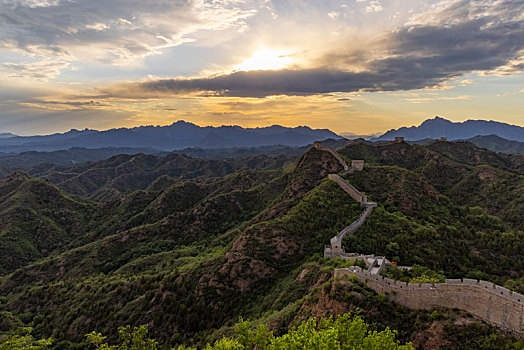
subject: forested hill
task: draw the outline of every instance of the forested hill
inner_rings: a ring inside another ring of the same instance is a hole
[[[493,134],[489,135],[481,136],[476,136],[468,140],[466,140],[478,146],[492,151],[505,153],[524,154],[524,142],[509,140],[505,139]]]
[[[331,237],[356,219],[362,210],[326,175],[343,171],[339,162],[328,152],[312,148],[293,164],[276,165],[279,159],[267,157],[253,158],[254,164],[220,173],[221,167],[188,157],[176,161],[187,165],[182,172],[157,172],[177,157],[121,156],[64,170],[62,182],[48,172],[42,180],[18,172],[5,178],[0,185],[0,333],[31,325],[35,338],[54,337],[56,349],[88,348],[86,334],[96,329],[114,340],[120,325],[148,325],[152,336],[165,348],[182,344],[203,344],[231,333],[231,327],[241,316],[267,326],[278,335],[311,316],[337,315],[359,308],[362,318],[379,331],[387,326],[398,330],[398,339],[424,349],[429,342],[462,348],[488,349],[517,343],[512,337],[456,311],[415,312],[392,304],[355,281],[332,280],[332,268],[346,263],[324,260],[321,253]],[[417,265],[426,274],[442,274],[449,278],[480,278],[524,292],[524,162],[521,158],[497,154],[463,142],[439,142],[426,146],[403,143],[379,144],[352,143],[338,152],[345,160],[365,159],[365,170],[344,176],[378,205],[359,232],[345,239],[346,250],[385,256],[404,265]],[[132,184],[116,196],[98,196],[93,193],[112,192],[118,182]],[[206,163],[211,172],[187,171],[200,168]],[[135,174],[150,174],[146,182],[135,178]],[[75,187],[68,187],[69,180],[76,178]],[[100,175],[92,177],[80,175],[86,172]]]
[[[55,171],[62,171],[71,169],[75,172],[79,164],[83,168],[87,167],[83,163],[91,162],[92,167],[102,164],[104,160],[116,156],[120,159],[126,158],[123,156],[148,155],[163,157],[168,156],[171,152],[159,151],[153,148],[121,147],[112,147],[91,149],[87,148],[73,147],[69,149],[46,152],[29,151],[18,154],[0,154],[0,180],[13,171],[22,171],[37,177],[42,177],[44,173]],[[213,149],[203,148],[186,148],[173,153],[203,160],[220,160],[230,163],[232,168],[237,169],[243,161],[246,165],[253,164],[258,165],[257,156],[266,156],[294,161],[310,148],[312,144],[299,147],[277,145],[271,146],[222,148]],[[344,139],[327,139],[323,141],[326,145],[337,148],[348,142]],[[211,175],[204,170],[204,174]]]

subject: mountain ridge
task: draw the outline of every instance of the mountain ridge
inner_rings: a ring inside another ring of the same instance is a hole
[[[508,140],[499,136],[495,134],[488,135],[479,135],[464,141],[468,141],[480,147],[496,152],[509,153],[520,154],[524,154],[524,142],[516,141],[512,140]]]
[[[89,129],[79,130],[73,129],[67,132],[48,135],[24,136],[16,136],[4,138],[0,138],[0,151],[5,153],[14,152],[18,153],[26,151],[51,151],[75,147],[94,148],[117,147],[152,148],[162,151],[178,150],[190,147],[211,148],[242,147],[252,147],[278,145],[289,146],[303,146],[318,140],[322,140],[330,138],[342,138],[335,133],[326,129],[312,129],[306,126],[300,126],[291,128],[275,125],[267,127],[245,128],[236,125],[215,127],[211,126],[201,127],[185,121],[178,121],[170,125],[164,126],[142,126],[130,128],[118,128],[100,131]]]
[[[418,126],[404,127],[390,130],[374,140],[379,141],[392,140],[396,137],[403,137],[407,140],[415,141],[428,138],[437,139],[441,137],[446,137],[450,140],[469,139],[481,135],[488,135],[495,134],[505,139],[519,141],[524,141],[524,127],[509,124],[495,121],[477,120],[469,120],[462,122],[455,122],[436,116],[435,118],[426,120]]]

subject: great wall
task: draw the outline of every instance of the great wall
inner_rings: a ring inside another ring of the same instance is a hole
[[[355,221],[330,240],[330,245],[325,247],[324,258],[332,258],[337,257],[347,260],[363,260],[369,269],[363,269],[357,266],[341,269],[335,269],[333,277],[353,276],[377,293],[384,295],[391,301],[409,308],[429,310],[435,308],[443,308],[460,309],[504,330],[509,331],[524,338],[524,295],[514,292],[490,282],[480,280],[464,279],[448,279],[443,283],[426,283],[418,284],[402,282],[384,277],[379,274],[391,264],[385,257],[379,257],[372,255],[361,255],[357,253],[346,253],[342,247],[342,240],[348,234],[353,234],[362,226],[377,204],[373,202],[368,202],[367,197],[337,174],[328,174],[329,179],[337,183],[341,189],[362,205],[365,209]],[[323,147],[320,142],[315,142],[314,147],[332,154],[341,163],[345,174],[363,170],[363,160],[352,161],[352,167],[349,167],[336,151],[330,148]]]

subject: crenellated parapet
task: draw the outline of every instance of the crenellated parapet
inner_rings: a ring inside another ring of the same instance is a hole
[[[355,261],[360,260],[365,262],[368,267],[366,270],[356,266],[345,269],[335,269],[335,277],[348,276],[354,275],[361,281],[376,292],[387,296],[387,298],[396,303],[412,309],[420,309],[447,308],[464,310],[494,325],[524,337],[524,296],[487,281],[468,279],[448,279],[443,283],[427,283],[417,284],[402,282],[387,278],[380,275],[381,271],[391,264],[386,258],[372,255],[361,255],[357,253],[346,253],[342,247],[342,241],[347,234],[353,234],[361,227],[377,205],[367,201],[367,197],[337,174],[329,174],[328,177],[355,200],[366,208],[355,221],[330,240],[330,245],[324,247],[324,258],[340,257],[345,260]],[[349,172],[361,170],[363,166],[363,161],[353,161]],[[335,155],[339,157],[334,150],[323,149]],[[404,138],[396,138],[395,142],[402,143]],[[322,148],[321,142],[314,146]],[[400,267],[409,269],[411,267]]]
[[[425,283],[421,284],[401,282],[378,275],[355,266],[345,269],[335,269],[335,277],[348,276],[356,276],[359,280],[378,293],[387,296],[389,300],[412,309],[424,309],[428,310],[441,307],[461,309],[474,315],[492,324],[524,337],[524,295],[513,292],[505,288],[486,281],[469,279],[447,279],[445,283]]]
[[[354,255],[345,252],[342,247],[342,241],[346,235],[355,233],[365,222],[367,218],[372,212],[373,208],[377,206],[375,202],[368,202],[367,197],[350,184],[339,175],[337,174],[329,174],[328,178],[338,184],[340,188],[348,194],[365,208],[358,218],[350,225],[345,228],[336,236],[330,239],[330,246],[326,246],[324,252],[324,257],[329,258],[339,257],[343,259],[350,260],[354,260]],[[351,173],[355,171],[362,171],[364,166],[364,160],[353,160],[351,168],[348,167],[346,163],[334,149],[323,147],[321,142],[317,141],[313,144],[315,148],[328,152],[334,156],[343,166],[345,173]]]
[[[341,164],[345,172],[349,172],[350,168],[342,157],[333,149],[328,147],[324,147],[320,141],[315,141],[313,145],[317,149],[328,152],[329,153]]]
[[[352,185],[350,184],[340,176],[337,174],[329,174],[328,177],[331,180],[337,183],[341,189],[342,189],[347,193],[356,201],[362,204],[366,203],[367,201],[367,197],[359,191]]]

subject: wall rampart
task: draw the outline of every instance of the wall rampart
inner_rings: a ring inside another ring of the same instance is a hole
[[[324,151],[329,152],[332,156],[336,158],[343,167],[345,171],[347,171],[349,170],[349,166],[347,164],[339,154],[333,149],[328,147],[324,147],[320,145],[317,148]]]
[[[364,195],[353,186],[343,179],[343,178],[336,174],[329,174],[328,177],[330,180],[334,181],[347,193],[356,201],[360,203],[367,202],[367,199],[365,195]]]
[[[331,247],[325,246],[324,257],[339,257],[349,260],[365,260],[369,258],[374,259],[367,271],[355,266],[348,269],[335,269],[335,277],[347,275],[354,275],[369,287],[379,293],[387,296],[391,301],[413,309],[430,309],[442,307],[460,309],[470,313],[492,324],[520,335],[524,337],[524,296],[487,281],[468,279],[447,279],[444,283],[430,284],[432,283],[414,284],[397,281],[380,276],[379,271],[385,267],[385,258],[345,253],[342,248],[342,240],[346,234],[355,232],[361,227],[376,205],[375,203],[367,202],[367,198],[354,187],[337,174],[329,174],[329,179],[336,182],[339,186],[355,200],[366,207],[357,220],[340,232],[336,237],[332,238]],[[344,169],[348,170],[347,165],[333,149],[324,149],[319,142],[315,147],[328,151],[344,165]],[[404,140],[397,137],[395,142],[401,142]]]
[[[376,292],[387,296],[391,301],[413,309],[431,309],[440,307],[461,309],[474,315],[490,323],[518,334],[524,337],[524,295],[512,292],[505,288],[486,281],[480,281],[469,279],[448,279],[445,283],[429,284],[413,284],[393,280],[377,275],[373,275],[356,266],[349,269],[335,269],[335,277],[355,275],[361,281]]]

